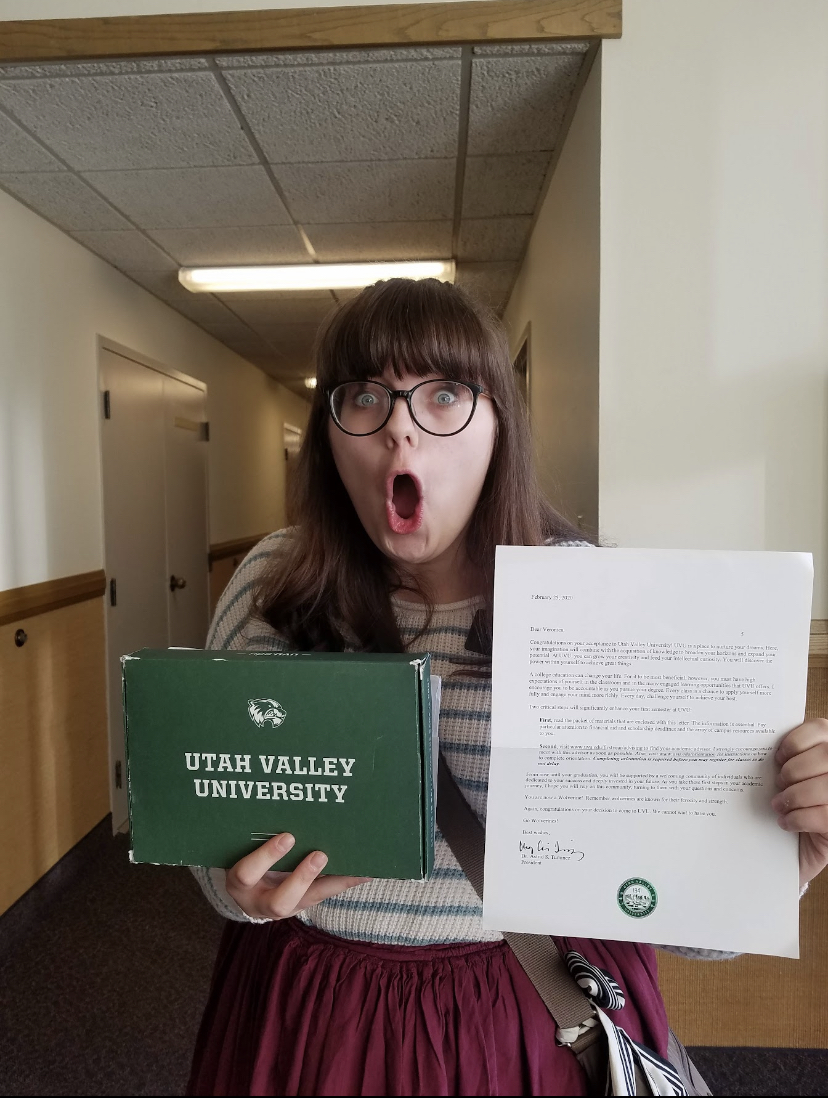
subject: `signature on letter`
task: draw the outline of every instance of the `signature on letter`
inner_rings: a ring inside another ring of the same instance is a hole
[[[524,839],[520,840],[520,855],[537,858],[541,860],[574,860],[580,862],[585,858],[585,852],[573,846],[562,845],[556,840],[542,839],[541,838],[528,842]]]

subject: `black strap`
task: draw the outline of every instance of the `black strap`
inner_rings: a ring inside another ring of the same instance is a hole
[[[552,938],[542,935],[507,933],[504,937],[537,990],[559,1028],[568,1029],[582,1025],[586,1020],[595,1016],[593,1005],[572,977]],[[485,831],[458,788],[441,754],[439,761],[437,808],[438,826],[464,873],[481,899],[483,894]],[[584,1035],[590,1042],[598,1037],[598,1025]]]

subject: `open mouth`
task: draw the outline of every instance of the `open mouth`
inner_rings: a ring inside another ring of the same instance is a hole
[[[390,527],[396,533],[412,533],[418,529],[422,520],[422,495],[419,481],[410,473],[401,473],[390,477],[387,487],[386,508]]]

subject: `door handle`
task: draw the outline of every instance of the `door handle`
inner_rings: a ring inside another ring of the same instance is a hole
[[[169,586],[171,593],[178,589],[182,589],[186,587],[187,582],[185,578],[178,577],[173,574],[170,578]]]

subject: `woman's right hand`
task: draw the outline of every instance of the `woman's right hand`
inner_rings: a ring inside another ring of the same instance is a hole
[[[287,832],[269,839],[261,846],[227,870],[226,885],[229,895],[249,917],[260,919],[282,919],[291,917],[300,911],[370,879],[368,878],[331,875],[319,877],[327,862],[327,856],[319,851],[308,854],[292,872],[271,871],[270,867],[289,852],[295,842],[294,837]]]

